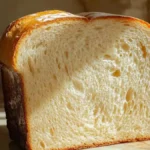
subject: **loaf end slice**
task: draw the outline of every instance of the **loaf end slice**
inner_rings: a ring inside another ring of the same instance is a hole
[[[22,87],[22,83],[20,75],[14,71],[14,70],[7,67],[2,63],[0,63],[0,72],[2,81],[3,99],[4,97],[5,108],[7,123],[7,127],[9,131],[10,138],[15,141],[19,144],[22,146],[20,147],[26,148],[27,136],[27,132],[25,115],[24,108],[24,101]]]
[[[25,128],[17,130],[17,132],[22,132],[26,131],[26,135],[20,137],[25,137],[29,149],[33,150],[60,149],[75,149],[106,145],[117,143],[150,139],[150,46],[150,35],[149,24],[134,18],[118,16],[114,15],[110,16],[94,14],[86,17],[74,16],[60,12],[59,13],[49,14],[45,13],[40,16],[33,15],[30,19],[30,25],[23,28],[20,24],[19,35],[15,29],[15,33],[19,37],[13,43],[13,47],[6,49],[11,51],[10,55],[4,49],[5,45],[1,42],[3,49],[0,49],[3,54],[0,59],[4,64],[15,70],[17,77],[22,84],[19,84],[22,90],[18,93],[22,93],[20,114],[23,110],[23,119]],[[1,38],[6,42],[9,41],[10,36]],[[9,73],[5,69],[5,77]],[[11,101],[16,102],[16,98]],[[5,83],[6,87],[5,89],[9,89]],[[17,114],[14,116],[18,119]]]

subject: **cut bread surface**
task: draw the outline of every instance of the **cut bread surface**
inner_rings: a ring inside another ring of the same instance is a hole
[[[27,128],[27,143],[31,150],[64,149],[70,148],[85,147],[104,144],[117,143],[117,141],[130,141],[150,139],[150,37],[150,29],[138,21],[123,17],[107,17],[88,20],[86,19],[61,19],[56,22],[48,23],[32,30],[21,39],[18,43],[15,58],[15,69],[21,76],[23,84],[24,98],[24,105]]]

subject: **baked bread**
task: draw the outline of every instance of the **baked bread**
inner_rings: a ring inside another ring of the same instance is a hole
[[[61,11],[45,11],[26,16],[15,21],[7,28],[0,41],[0,50],[1,72],[2,77],[5,106],[8,127],[11,139],[17,141],[25,148],[29,150],[75,149],[107,145],[124,142],[150,140],[150,25],[143,21],[135,18],[122,16],[109,15],[102,13],[84,13],[80,16]]]

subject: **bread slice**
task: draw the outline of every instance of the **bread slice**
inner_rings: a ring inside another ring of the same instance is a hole
[[[0,42],[0,60],[2,63],[1,70],[3,81],[3,87],[8,127],[11,138],[19,143],[25,148],[29,150],[75,149],[99,146],[131,141],[150,140],[150,25],[143,21],[135,18],[129,17],[96,13],[82,14],[82,16],[78,16],[62,11],[45,11],[21,18],[12,23],[6,30]]]

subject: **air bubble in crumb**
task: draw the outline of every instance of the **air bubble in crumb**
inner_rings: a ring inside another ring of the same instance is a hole
[[[149,112],[147,108],[146,111],[146,116],[148,119]]]
[[[99,108],[98,106],[95,106],[95,108],[93,112],[94,116],[96,116],[98,114]]]
[[[142,102],[140,105],[140,110],[142,113],[142,110],[144,107]]]
[[[121,76],[121,74],[120,70],[117,70],[113,72],[112,75],[112,76],[117,77]]]
[[[83,93],[84,92],[84,88],[82,82],[76,79],[73,79],[72,82],[76,90],[82,92]]]
[[[129,51],[130,48],[128,44],[127,43],[123,43],[122,46],[121,46],[124,51]]]
[[[112,60],[112,57],[110,55],[106,54],[105,56],[104,54],[104,59],[107,60]]]
[[[68,76],[69,74],[68,67],[65,65],[65,71],[67,74]]]
[[[105,116],[103,116],[102,119],[102,123],[105,123]]]
[[[57,80],[57,78],[55,74],[53,76],[54,80]]]
[[[132,57],[132,53],[130,53],[129,56]]]
[[[40,143],[40,144],[43,149],[45,148],[45,144],[42,140]]]
[[[92,100],[95,100],[97,95],[97,93],[93,92],[92,95]]]
[[[133,99],[134,91],[132,88],[128,88],[130,89],[127,91],[126,97],[126,101],[131,101]]]
[[[121,129],[121,127],[119,127],[118,126],[117,131],[120,131]]]
[[[34,74],[34,70],[31,59],[32,58],[28,57],[28,61],[29,71],[33,74]]]
[[[70,110],[74,110],[74,109],[70,102],[67,103],[67,108]]]
[[[56,63],[58,67],[59,71],[61,68],[60,64],[57,57],[56,59]]]
[[[54,136],[54,128],[51,128],[50,131],[51,136]]]
[[[140,41],[140,46],[143,53],[143,57],[146,58],[147,55],[146,48]]]
[[[132,39],[128,39],[129,43],[130,42],[134,41]]]
[[[127,106],[128,108],[126,101],[124,104],[123,110],[124,108],[124,112],[128,111],[127,110]]]
[[[65,51],[65,56],[67,60],[68,58],[68,51]]]
[[[44,50],[44,55],[47,55],[47,50]]]

